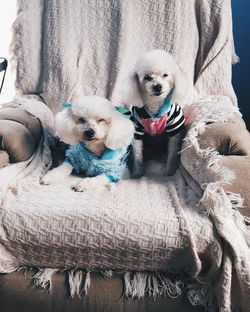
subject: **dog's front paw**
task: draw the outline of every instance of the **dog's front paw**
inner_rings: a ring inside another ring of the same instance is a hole
[[[109,181],[106,176],[101,175],[100,176],[94,177],[85,178],[73,184],[71,187],[74,191],[78,192],[82,192],[93,189],[94,190],[98,189],[100,187],[106,187],[109,189],[111,183]]]
[[[53,171],[49,171],[40,181],[40,184],[45,185],[55,184],[55,183],[59,182],[58,179],[58,175],[52,170]]]
[[[92,179],[89,178],[85,178],[85,179],[79,182],[79,181],[75,183],[71,186],[72,190],[74,190],[76,192],[83,192],[92,188],[92,184],[90,180]]]
[[[173,176],[175,173],[177,169],[176,167],[176,169],[170,168],[169,168],[165,170],[165,175],[168,176]]]
[[[142,164],[139,165],[139,164],[136,166],[135,166],[131,173],[131,178],[134,179],[138,179],[142,177],[144,173],[144,169]]]
[[[72,171],[72,167],[69,163],[65,162],[62,165],[47,172],[45,176],[40,180],[40,184],[45,185],[53,184],[62,182],[66,177],[70,175]]]
[[[173,176],[178,168],[179,167],[179,163],[178,161],[174,161],[166,165],[164,172],[164,175],[169,176]]]
[[[131,175],[131,178],[134,179],[138,179],[142,177],[143,175],[143,171],[139,171],[141,172],[137,171],[133,172],[135,171],[133,171]]]

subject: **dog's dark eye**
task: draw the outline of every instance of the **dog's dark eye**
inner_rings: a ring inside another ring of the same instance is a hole
[[[163,77],[168,77],[168,74],[163,74]]]
[[[83,124],[87,121],[83,118],[79,118],[79,120],[78,121]]]
[[[147,75],[145,75],[144,78],[144,80],[148,81],[152,81],[153,79],[151,76]]]
[[[104,119],[100,119],[99,118],[98,123],[106,121]]]

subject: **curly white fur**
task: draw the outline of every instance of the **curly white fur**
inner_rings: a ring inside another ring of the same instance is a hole
[[[141,107],[146,105],[152,113],[157,112],[162,103],[172,88],[173,90],[172,103],[179,103],[182,107],[191,102],[193,97],[193,83],[187,79],[185,75],[176,62],[173,56],[164,50],[157,49],[155,50],[149,51],[142,55],[137,61],[134,68],[125,81],[122,93],[123,102],[127,105],[131,105]],[[153,87],[158,84],[162,85],[161,95],[154,94]],[[147,75],[153,79],[149,81],[145,80]]]
[[[140,107],[145,106],[152,114],[156,114],[163,103],[168,94],[172,91],[171,104],[177,103],[182,107],[191,102],[193,97],[193,87],[192,82],[188,80],[177,64],[173,56],[163,50],[156,49],[145,53],[136,62],[133,72],[129,74],[128,78],[126,79],[122,93],[123,101],[126,107],[136,106]],[[174,174],[177,168],[179,156],[177,155],[180,150],[184,133],[183,131],[172,137],[169,138],[165,172],[168,176]],[[139,152],[143,145],[136,139],[133,145],[134,155],[134,160],[132,176],[136,178],[141,176],[143,171],[142,156],[142,152]]]
[[[134,132],[134,128],[132,122],[122,116],[108,100],[104,98],[96,96],[86,96],[82,97],[79,97],[74,100],[71,107],[67,107],[58,113],[55,118],[57,135],[66,143],[72,145],[77,144],[79,141],[84,142],[85,146],[97,156],[102,154],[106,147],[113,150],[120,148],[121,146],[129,144]],[[72,173],[73,169],[70,163],[66,162],[60,166],[50,171],[42,178],[41,183],[46,184],[56,183],[61,181]],[[86,178],[71,187],[76,191],[83,191],[89,188],[93,188],[99,184],[108,185],[110,180],[104,175],[95,177]]]

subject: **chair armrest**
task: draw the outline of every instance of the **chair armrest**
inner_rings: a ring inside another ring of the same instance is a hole
[[[250,178],[250,135],[246,128],[244,121],[239,117],[235,117],[234,119],[223,123],[214,123],[207,125],[206,129],[198,138],[201,149],[205,149],[210,148],[216,150],[221,156],[220,162],[222,166],[234,172],[235,177],[231,184],[227,184],[223,185],[225,191],[229,191],[240,194],[244,199],[244,204],[247,208],[241,210],[242,214],[250,216],[250,196],[249,192]],[[217,173],[207,169],[205,175],[201,168],[205,168],[207,166],[206,162],[203,158],[198,156],[194,147],[185,149],[181,156],[181,161],[183,166],[193,178],[200,185],[204,183],[212,182],[217,179]]]
[[[0,109],[0,120],[7,120],[14,121],[18,123],[23,125],[29,131],[33,138],[35,145],[37,145],[40,139],[42,131],[41,125],[39,119],[36,118],[27,112],[23,109],[21,108],[8,107]]]
[[[20,108],[14,108],[8,107],[0,110],[0,150],[3,150],[7,152],[9,156],[10,162],[14,163],[17,162],[24,161],[30,158],[33,153],[34,153],[39,141],[42,134],[42,130],[41,125],[39,120],[24,110]]]
[[[26,127],[21,124],[14,121],[6,120],[0,120],[0,131],[1,145],[1,149],[7,152],[11,163],[14,163],[18,162],[28,160],[35,151],[35,146],[34,141],[32,136]]]
[[[245,124],[242,118],[238,116],[235,116],[234,119],[223,123],[213,123],[208,125],[205,131],[199,138],[199,144],[202,149],[209,148],[213,148],[218,151],[220,155],[228,156],[231,155],[236,155],[241,156],[250,155],[250,135],[246,128]]]
[[[7,165],[9,162],[9,156],[7,152],[2,150],[0,150],[0,169]]]

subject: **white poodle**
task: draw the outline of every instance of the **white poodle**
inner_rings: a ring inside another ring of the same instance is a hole
[[[143,172],[143,159],[150,159],[152,153],[165,155],[165,175],[173,175],[178,167],[179,163],[179,153],[185,133],[184,118],[181,107],[192,100],[193,86],[188,81],[184,74],[178,66],[173,56],[163,50],[156,50],[148,51],[140,57],[137,61],[133,71],[125,82],[123,90],[123,102],[127,108],[131,111],[132,119],[135,125],[135,139],[133,145],[133,154],[132,177],[137,178],[142,176]],[[148,152],[144,151],[148,148]]]
[[[56,124],[56,132],[63,142],[71,145],[66,154],[66,158],[62,165],[50,171],[42,178],[41,183],[46,184],[56,183],[61,181],[72,173],[73,170],[79,173],[83,173],[86,177],[72,186],[75,191],[83,191],[87,189],[95,188],[99,185],[109,185],[110,182],[117,182],[123,175],[126,165],[126,159],[128,147],[133,137],[134,131],[133,123],[127,119],[120,113],[116,111],[114,106],[106,99],[98,96],[86,96],[79,97],[71,103],[65,103],[62,111],[58,113],[55,118]]]

